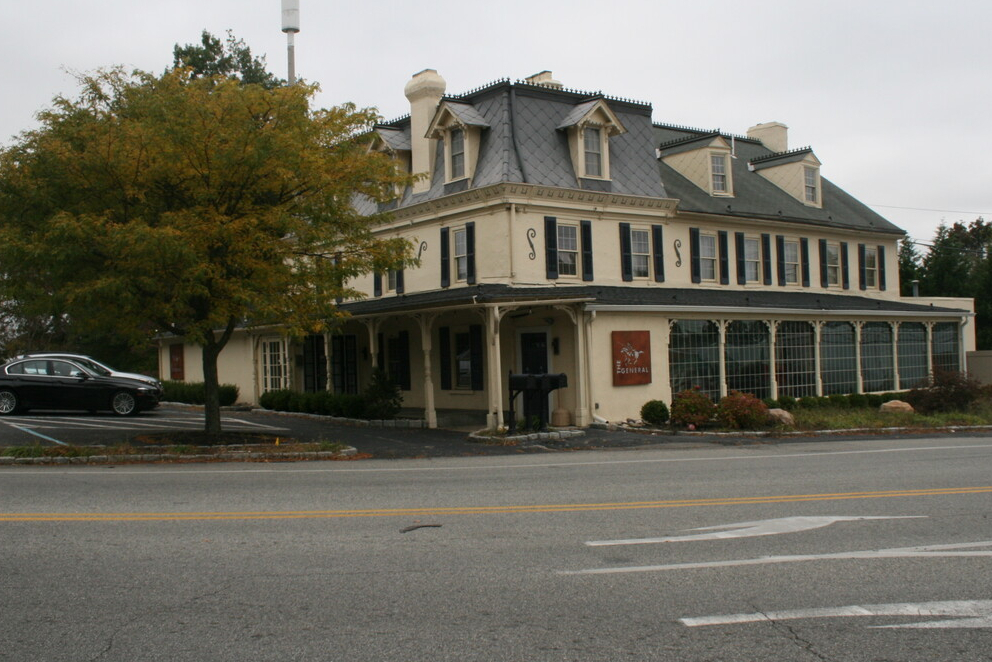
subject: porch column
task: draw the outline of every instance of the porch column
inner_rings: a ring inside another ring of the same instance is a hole
[[[814,335],[814,360],[815,378],[816,394],[819,398],[823,396],[823,390],[822,369],[820,341],[823,321],[817,321],[813,323]]]
[[[932,339],[934,322],[925,322],[926,334],[926,340],[927,374],[928,379],[932,378],[933,372],[933,362]]]
[[[766,323],[768,327],[769,335],[769,360],[770,382],[770,398],[777,400],[779,396],[778,393],[778,384],[776,368],[777,327],[779,323],[774,320],[767,320]]]
[[[890,326],[892,330],[892,349],[893,371],[893,385],[889,390],[894,391],[898,390],[901,382],[898,357],[898,342],[899,330],[901,327],[901,322],[890,322]]]
[[[378,333],[382,323],[382,318],[375,318],[371,319],[362,320],[368,330],[369,338],[369,350],[371,357],[371,364],[373,372],[378,366]]]
[[[719,377],[719,394],[721,399],[727,395],[726,364],[725,348],[726,344],[726,334],[727,320],[719,320],[716,322],[718,327]]]
[[[567,314],[574,327],[574,358],[575,374],[571,379],[569,386],[576,388],[576,399],[574,425],[578,427],[586,427],[591,423],[590,412],[588,402],[587,374],[588,368],[588,354],[586,343],[585,315],[579,306],[557,305],[553,307]]]
[[[863,321],[854,322],[855,330],[855,347],[856,369],[856,393],[864,393],[863,380],[861,342]]]
[[[423,313],[414,315],[419,324],[423,355],[424,377],[423,389],[424,395],[424,414],[428,427],[432,429],[437,428],[437,417],[434,398],[434,388],[432,378],[432,333],[433,323],[436,318],[436,313]]]
[[[485,322],[488,372],[487,379],[488,400],[487,425],[490,429],[496,429],[504,425],[504,420],[502,406],[502,394],[501,381],[502,373],[499,329],[502,312],[497,305],[486,309]]]

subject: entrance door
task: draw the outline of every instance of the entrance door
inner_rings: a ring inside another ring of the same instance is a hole
[[[321,335],[313,334],[305,337],[303,347],[304,391],[310,393],[323,391],[327,390],[327,364],[324,337]]]
[[[548,345],[547,332],[543,331],[520,332],[520,344],[521,372],[525,374],[547,374],[549,369],[548,360]],[[530,398],[526,392],[521,397],[523,401],[523,417],[525,422],[529,423],[535,419],[548,420],[548,397],[542,397],[539,392]]]

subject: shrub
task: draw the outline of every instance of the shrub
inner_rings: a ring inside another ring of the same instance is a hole
[[[787,395],[781,395],[778,399],[778,408],[788,411],[793,411],[796,407],[797,401],[794,397]]]
[[[365,407],[365,417],[369,419],[393,419],[399,412],[402,405],[402,397],[399,387],[389,379],[384,370],[378,369],[373,374],[370,382],[364,393]]]
[[[769,397],[762,400],[766,406],[770,409],[780,408],[780,401]]]
[[[725,427],[739,429],[754,429],[760,427],[765,423],[768,413],[767,405],[750,393],[741,393],[737,391],[731,391],[728,395],[720,400],[716,409],[716,416],[721,425]]]
[[[671,419],[674,424],[700,426],[708,422],[713,418],[716,408],[709,396],[699,390],[699,386],[675,394],[671,409]]]
[[[665,402],[658,400],[650,400],[643,405],[640,412],[641,418],[648,423],[655,426],[661,426],[668,422],[670,416],[668,407]]]
[[[201,405],[205,403],[205,384],[200,382],[163,381],[163,400],[167,402],[177,402]],[[220,406],[231,406],[237,401],[239,391],[237,385],[227,384],[219,384],[219,393]]]
[[[982,394],[982,387],[976,380],[963,373],[943,370],[935,368],[927,388],[915,388],[906,395],[906,399],[917,411],[925,414],[956,411],[963,412]]]
[[[827,396],[828,402],[833,406],[840,408],[848,408],[850,405],[850,403],[847,395],[839,394],[834,394]]]
[[[878,409],[885,401],[883,395],[879,394],[866,394],[865,396],[869,407]]]
[[[852,408],[867,408],[869,405],[868,397],[864,394],[853,393],[848,396],[848,406]]]

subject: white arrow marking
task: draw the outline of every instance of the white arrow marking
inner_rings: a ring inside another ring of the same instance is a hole
[[[710,533],[666,537],[618,540],[588,541],[584,544],[590,546],[608,546],[701,541],[763,536],[804,531],[824,527],[837,522],[849,521],[921,518],[926,516],[798,516],[695,528],[691,531],[710,531]]]
[[[561,575],[613,574],[730,567],[825,560],[916,558],[953,557],[992,557],[992,550],[970,550],[975,547],[992,547],[992,541],[977,542],[857,551],[810,555],[769,556],[749,559],[642,566],[599,568],[571,571],[558,571]],[[963,549],[967,551],[950,551]]]
[[[952,601],[866,605],[855,605],[842,607],[735,614],[679,619],[682,624],[691,627],[816,618],[888,616],[954,616],[959,620],[926,621],[893,625],[871,626],[878,629],[907,628],[992,628],[992,600],[975,601]]]

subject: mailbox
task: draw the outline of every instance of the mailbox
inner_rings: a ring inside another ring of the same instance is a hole
[[[566,373],[526,374],[516,374],[510,373],[508,383],[510,399],[509,415],[510,413],[509,428],[510,433],[516,432],[516,417],[514,409],[514,402],[517,395],[524,393],[524,413],[525,417],[538,416],[539,424],[541,430],[547,429],[548,413],[548,395],[555,390],[567,387],[567,377]]]

